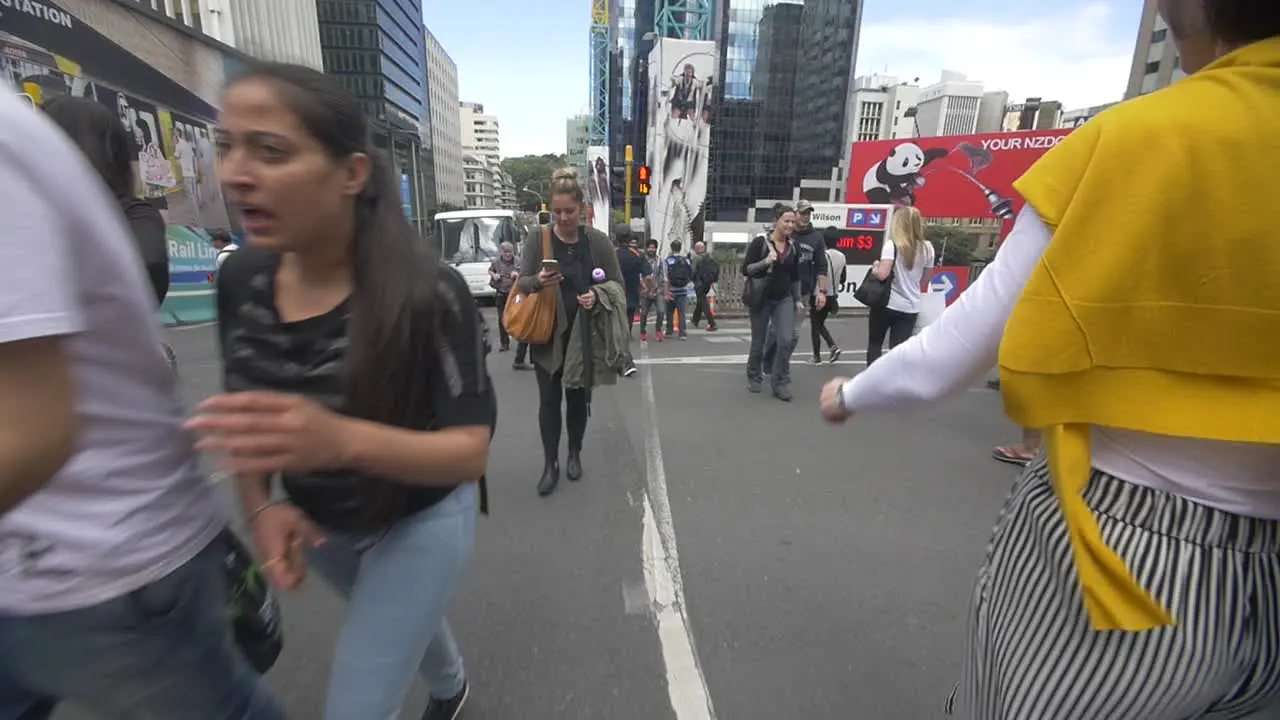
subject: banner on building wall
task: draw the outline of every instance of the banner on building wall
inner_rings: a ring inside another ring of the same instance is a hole
[[[591,226],[607,235],[611,235],[611,204],[612,200],[610,164],[608,158],[608,148],[603,146],[588,146],[587,151],[587,167],[581,169],[586,187]]]
[[[854,143],[845,201],[852,203],[915,205],[927,217],[1012,219],[1021,208],[1022,200],[1013,189],[1013,183],[1043,155],[1070,133],[1070,129],[935,137]]]
[[[172,285],[161,311],[169,322],[201,322],[213,319],[213,286],[216,254],[210,244],[209,230],[233,228],[233,219],[228,211],[215,171],[216,159],[212,138],[213,107],[178,84],[47,0],[37,3],[0,3],[0,84],[12,84],[39,106],[60,94],[92,99],[112,109],[135,141],[137,194],[158,206],[167,223]]]
[[[660,39],[648,56],[650,85],[648,89],[647,147],[651,189],[646,201],[645,214],[650,238],[657,240],[664,252],[676,241],[681,242],[683,252],[689,252],[694,223],[702,211],[708,194],[709,152],[711,129],[715,114],[714,84],[717,70],[717,50],[714,42]]]

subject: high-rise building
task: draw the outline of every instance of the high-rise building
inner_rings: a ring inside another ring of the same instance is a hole
[[[390,152],[403,185],[409,185],[408,194],[415,200],[411,220],[421,227],[425,226],[426,210],[436,206],[432,141],[428,103],[425,39],[421,0],[316,0],[325,72],[338,78],[363,104],[372,124],[374,145]]]
[[[1045,101],[1040,98],[1027,98],[1025,102],[1007,106],[1002,130],[1009,131],[1047,130],[1060,128],[1063,124],[1063,115],[1062,104],[1057,101]]]
[[[1185,76],[1180,66],[1180,59],[1168,27],[1163,17],[1159,15],[1156,0],[1145,0],[1137,37],[1125,99],[1156,91]]]
[[[488,165],[495,166],[499,164],[501,159],[500,144],[500,128],[498,118],[494,116],[485,114],[483,104],[468,102],[459,102],[459,111],[461,131],[461,140],[464,153],[470,154],[484,160]]]
[[[566,119],[566,162],[568,166],[580,172],[584,172],[588,162],[587,150],[590,143],[591,116],[587,115],[580,115]]]
[[[454,110],[459,107],[459,95],[457,65],[429,29],[425,33],[429,117],[437,201],[461,207],[465,204],[461,125],[459,113]]]
[[[464,151],[463,159],[464,171],[464,192],[466,209],[476,209],[496,207],[495,197],[494,174],[491,165],[482,157],[469,151]]]
[[[799,48],[800,55],[793,101],[800,111],[792,114],[791,162],[793,171],[801,178],[825,178],[845,161],[848,151],[847,141],[853,121],[843,100],[849,96],[855,75],[855,63],[862,18],[862,0],[805,0]]]
[[[262,60],[300,64],[322,70],[322,55],[319,34],[316,0],[273,0],[269,3],[258,0],[224,0],[220,2],[175,2],[171,0],[131,0],[136,4],[163,14],[199,32]]]
[[[851,98],[850,129],[845,141],[849,148],[855,142],[916,137],[915,124],[905,111],[916,106],[920,90],[917,85],[900,81],[896,77],[881,75],[857,77]]]
[[[805,9],[801,4],[779,4],[765,7],[758,25],[755,63],[748,82],[751,99],[757,103],[759,110],[750,142],[739,148],[726,144],[717,160],[734,171],[749,167],[755,196],[765,198],[782,198],[790,196],[798,178],[792,165],[793,119],[797,112],[795,95],[802,42],[802,19]],[[750,164],[739,161],[740,155],[750,155]]]
[[[981,102],[985,91],[982,83],[969,80],[961,73],[943,70],[940,82],[922,89],[919,96],[916,118],[920,136],[926,137],[976,133]]]
[[[1118,104],[1114,102],[1096,106],[1068,111],[1064,112],[1062,116],[1061,128],[1078,128],[1094,117],[1106,110]]]

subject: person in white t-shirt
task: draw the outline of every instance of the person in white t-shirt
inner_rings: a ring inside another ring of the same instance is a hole
[[[284,715],[231,643],[224,572],[226,516],[212,487],[201,474],[164,359],[154,350],[161,342],[154,295],[118,203],[78,149],[48,118],[0,89],[0,709],[0,718],[48,719],[61,699],[73,700],[108,717],[279,720]]]
[[[881,258],[874,266],[874,274],[883,281],[892,276],[889,301],[886,307],[871,308],[869,318],[867,365],[871,364],[881,356],[887,334],[890,350],[912,337],[921,305],[921,285],[931,279],[935,256],[934,249],[925,237],[923,217],[917,208],[907,206],[895,209],[889,233],[883,244]]]
[[[224,230],[217,230],[211,233],[211,243],[216,252],[215,263],[215,267],[220,270],[228,257],[235,251],[239,249],[239,245],[235,243],[230,233]]]

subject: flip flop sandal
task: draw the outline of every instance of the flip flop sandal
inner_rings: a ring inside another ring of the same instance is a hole
[[[995,460],[1006,463],[1022,466],[1027,466],[1034,459],[1034,455],[1020,452],[1014,447],[1010,446],[994,447],[992,455]]]

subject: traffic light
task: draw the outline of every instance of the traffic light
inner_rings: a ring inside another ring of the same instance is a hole
[[[621,209],[626,202],[627,186],[626,170],[622,167],[613,167],[610,172],[611,176],[611,207]]]
[[[550,212],[544,209],[540,211],[539,210],[537,218],[540,225],[549,225],[551,222],[551,216]]]
[[[650,170],[648,165],[641,165],[638,169],[638,195],[647,196],[650,192]]]

